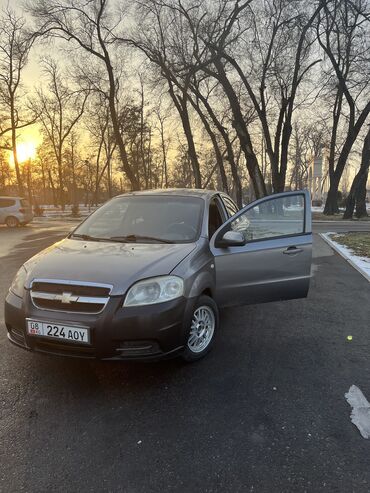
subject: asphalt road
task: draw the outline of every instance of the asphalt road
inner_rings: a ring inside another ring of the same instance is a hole
[[[151,364],[104,363],[63,359],[28,353],[7,343],[2,310],[0,316],[0,492],[39,492],[194,492],[368,492],[370,488],[370,440],[364,440],[350,421],[350,408],[343,395],[355,383],[370,400],[370,284],[316,235],[314,249],[313,270],[314,274],[308,299],[266,304],[226,310],[221,314],[221,328],[214,348],[207,358],[195,364],[187,365],[177,360]],[[73,224],[48,222],[13,231],[0,228],[0,304],[17,269],[31,255],[63,236]],[[315,230],[335,231],[335,225],[315,225]],[[354,337],[351,343],[345,339],[350,333]]]

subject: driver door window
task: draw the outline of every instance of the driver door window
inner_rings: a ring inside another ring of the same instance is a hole
[[[244,214],[239,215],[235,220],[231,222],[231,230],[241,232],[244,236],[246,241],[253,241],[271,238],[283,237],[293,235],[303,234],[305,229],[305,202],[303,194],[291,196],[286,196],[268,200],[247,210]]]

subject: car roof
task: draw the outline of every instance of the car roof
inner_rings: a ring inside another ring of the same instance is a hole
[[[221,192],[215,190],[203,189],[174,188],[169,188],[167,189],[155,189],[151,190],[128,192],[120,195],[117,197],[122,197],[132,195],[163,195],[184,197],[185,196],[203,198],[204,200],[208,199],[214,195]]]

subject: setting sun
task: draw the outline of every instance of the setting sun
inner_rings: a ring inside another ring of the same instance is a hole
[[[34,159],[36,155],[36,146],[34,142],[30,141],[28,142],[23,142],[18,144],[17,147],[18,163],[22,163],[30,159]],[[9,155],[9,163],[13,166],[14,166],[14,162],[13,155],[11,152]]]

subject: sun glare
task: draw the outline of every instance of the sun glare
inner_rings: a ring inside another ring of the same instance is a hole
[[[18,163],[22,163],[30,159],[34,159],[36,155],[36,146],[34,142],[28,141],[30,142],[24,142],[17,144],[17,149]],[[9,153],[9,161],[10,165],[14,166],[14,162],[13,153]]]

